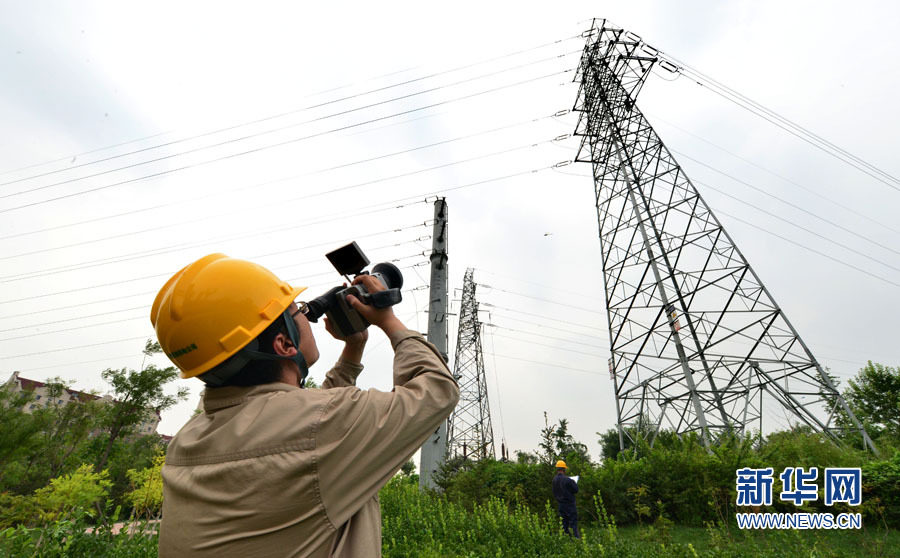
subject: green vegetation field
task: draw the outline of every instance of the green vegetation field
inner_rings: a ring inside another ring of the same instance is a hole
[[[536,453],[519,452],[514,461],[452,459],[445,463],[437,477],[439,492],[421,492],[411,463],[381,491],[384,557],[591,557],[595,556],[786,557],[900,556],[900,405],[900,370],[870,364],[852,385],[861,389],[847,396],[881,450],[879,456],[863,450],[857,439],[849,435],[841,444],[803,428],[758,437],[720,436],[709,450],[694,436],[660,432],[651,448],[640,431],[634,444],[619,452],[616,430],[598,433],[604,459],[598,463],[590,459],[586,446],[571,437],[566,419],[546,423]],[[28,397],[0,391],[0,557],[147,557],[156,555],[155,521],[159,518],[162,500],[161,469],[164,453],[153,437],[133,437],[127,407],[85,408],[70,406],[25,413],[20,410]],[[801,506],[775,499],[770,507],[736,507],[736,470],[745,467],[781,470],[787,467],[860,467],[862,474],[862,505],[824,505],[822,477],[817,480],[818,498]],[[864,521],[860,530],[739,530],[735,523],[736,512],[860,513]],[[562,532],[549,489],[557,457],[569,463],[569,475],[580,475],[577,503],[583,538],[575,541]],[[141,385],[141,372],[111,371],[108,376],[119,383],[118,392]],[[151,382],[154,394],[165,381]],[[158,379],[165,377],[158,370],[148,369]]]
[[[862,531],[787,531],[743,532],[726,523],[704,527],[683,527],[656,522],[650,525],[618,527],[609,519],[584,525],[582,540],[575,540],[562,533],[555,513],[548,507],[542,512],[533,512],[524,506],[510,510],[500,499],[492,498],[469,509],[444,497],[420,492],[415,477],[402,476],[395,479],[382,490],[383,526],[383,557],[599,557],[603,556],[680,557],[815,557],[900,556],[900,532],[866,526]],[[137,534],[113,533],[103,525],[94,533],[87,533],[90,517],[76,515],[33,528],[21,526],[0,532],[0,555],[12,557],[150,557],[156,555],[156,536],[152,528],[138,528]]]

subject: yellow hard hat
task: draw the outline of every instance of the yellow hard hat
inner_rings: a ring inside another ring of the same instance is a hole
[[[306,287],[293,288],[262,266],[243,260],[231,258],[219,253],[206,256],[180,270],[159,291],[151,310],[151,322],[155,328],[159,343],[165,353],[181,371],[181,378],[190,378],[205,373],[223,362],[246,346],[280,316]]]
[[[558,460],[556,463],[556,468],[563,468],[567,469],[567,467],[566,463],[562,460]]]

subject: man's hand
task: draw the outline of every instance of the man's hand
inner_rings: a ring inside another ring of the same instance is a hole
[[[353,295],[348,295],[347,300],[354,309],[371,324],[380,328],[388,335],[395,331],[403,330],[407,329],[394,314],[392,307],[379,309],[372,306],[364,304]],[[385,290],[387,289],[378,279],[371,275],[359,275],[352,282],[353,285],[362,284],[369,293],[373,293]]]
[[[345,346],[343,350],[340,358],[343,362],[356,364],[360,364],[366,343],[368,339],[368,329],[354,333],[348,336],[341,336],[326,316],[324,322],[325,328],[334,338],[345,342]]]
[[[324,323],[326,330],[337,340],[343,341],[348,345],[361,347],[365,345],[368,339],[368,330],[362,330],[364,331],[354,333],[348,336],[341,336],[339,332],[334,327],[327,316],[324,319]]]

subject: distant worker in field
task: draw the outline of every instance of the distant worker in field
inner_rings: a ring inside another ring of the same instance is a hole
[[[326,375],[322,389],[301,389],[309,369],[320,355],[309,321],[295,300],[305,287],[293,288],[260,265],[212,253],[177,272],[158,293],[150,314],[161,346],[186,378],[197,377],[207,385],[202,397],[202,412],[191,418],[170,442],[162,471],[164,500],[159,542],[159,557],[381,557],[381,518],[377,493],[453,410],[460,392],[440,353],[420,335],[404,327],[390,307],[378,309],[350,295],[346,300],[360,315],[387,334],[394,350],[392,392],[355,388],[368,330],[342,337],[326,318],[326,330],[345,344],[339,360]],[[374,275],[359,275],[352,281],[374,294],[386,288]]]
[[[552,488],[553,494],[558,503],[558,510],[559,514],[562,519],[563,528],[566,533],[576,538],[580,538],[580,533],[578,529],[577,516],[577,510],[575,500],[575,494],[579,491],[576,480],[566,475],[567,471],[567,464],[562,460],[557,460],[556,465],[557,471],[552,483]]]

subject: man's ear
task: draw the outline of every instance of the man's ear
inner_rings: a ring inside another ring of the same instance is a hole
[[[297,349],[290,340],[284,333],[278,333],[273,341],[273,348],[276,355],[283,356],[293,356],[297,354]]]

